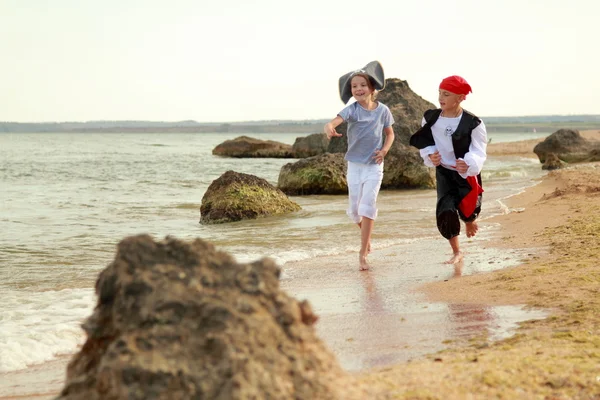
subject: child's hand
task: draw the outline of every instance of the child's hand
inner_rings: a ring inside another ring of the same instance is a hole
[[[431,154],[429,154],[429,158],[435,166],[439,166],[441,163],[441,157],[438,150],[435,153]]]
[[[379,151],[375,151],[375,154],[373,158],[376,162],[377,164],[381,164],[384,160],[385,156],[386,156],[387,152],[386,150],[377,150]]]
[[[327,123],[324,128],[324,132],[327,136],[328,140],[329,139],[332,137],[340,137],[344,135],[337,133],[337,132],[330,123]]]
[[[459,158],[456,162],[456,171],[463,174],[467,172],[469,166],[464,160],[460,159]]]

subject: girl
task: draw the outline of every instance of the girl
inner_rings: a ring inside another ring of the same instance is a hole
[[[348,148],[344,158],[348,162],[347,171],[347,179],[349,194],[349,205],[347,213],[351,220],[359,226],[361,233],[361,248],[359,254],[359,269],[362,271],[370,268],[367,258],[370,248],[370,243],[377,212],[376,201],[383,177],[383,161],[394,140],[394,132],[392,127],[394,120],[389,108],[383,104],[375,100],[376,88],[383,89],[385,82],[382,69],[379,63],[375,61],[367,65],[364,69],[347,74],[340,78],[340,94],[343,101],[347,102],[345,93],[350,93],[356,101],[346,107],[331,121],[325,125],[324,131],[328,138],[343,136],[334,129],[344,121],[348,123],[347,134]],[[374,65],[379,68],[373,70]]]
[[[482,193],[480,172],[486,159],[487,135],[484,123],[477,117],[462,108],[461,104],[472,91],[470,86],[465,79],[459,76],[451,76],[442,80],[439,86],[439,109],[426,111],[422,123],[422,128],[410,137],[410,144],[418,148],[425,164],[430,167],[436,167],[437,193],[436,219],[439,232],[449,241],[453,255],[446,263],[457,264],[464,258],[459,245],[460,224],[459,217],[465,224],[467,237],[473,237],[478,231],[476,219],[481,210]]]

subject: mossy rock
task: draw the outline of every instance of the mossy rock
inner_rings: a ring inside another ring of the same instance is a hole
[[[281,191],[263,179],[252,175],[234,172],[230,170],[211,183],[203,197],[200,209],[201,216],[200,223],[205,224],[211,224],[231,222],[293,212],[302,209],[299,205],[291,200]]]
[[[341,153],[331,154],[331,153],[324,154],[300,160],[294,163],[288,163],[281,168],[278,180],[278,188],[288,195],[333,194],[344,194],[348,193],[346,174],[347,165]]]

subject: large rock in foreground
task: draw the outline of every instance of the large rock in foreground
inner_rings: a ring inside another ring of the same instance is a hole
[[[560,129],[547,137],[544,141],[536,145],[533,151],[538,157],[541,163],[545,163],[549,154],[555,154],[559,160],[569,163],[597,161],[600,161],[600,157],[596,156],[600,148],[600,143],[590,141],[582,137],[578,130],[564,129]]]
[[[262,140],[245,136],[241,136],[232,140],[228,140],[216,146],[212,152],[213,155],[238,158],[294,158],[292,147],[291,145],[269,140]]]
[[[365,398],[363,394],[354,393],[346,375],[330,352],[317,337],[313,325],[317,318],[306,301],[298,302],[279,288],[279,268],[268,258],[249,264],[239,264],[228,254],[217,251],[211,244],[198,239],[190,243],[168,238],[158,243],[147,235],[125,238],[119,245],[115,259],[99,276],[96,286],[98,301],[94,312],[84,324],[87,340],[68,365],[65,385],[57,400],[76,399],[176,399],[332,399]]]
[[[278,180],[278,188],[289,195],[333,194],[343,194],[348,193],[347,182],[346,177],[347,163],[344,159],[344,155],[339,153],[334,154],[329,153],[300,160],[294,163],[288,163],[281,168]]]
[[[302,209],[298,204],[292,201],[281,191],[263,179],[252,175],[228,171],[213,181],[203,196],[200,210],[201,214],[200,222],[204,224],[232,222],[247,219],[253,219],[266,216],[287,213]]]

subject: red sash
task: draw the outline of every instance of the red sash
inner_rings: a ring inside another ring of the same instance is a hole
[[[471,191],[463,198],[459,204],[459,208],[462,213],[466,218],[470,218],[475,210],[477,205],[477,201],[479,196],[484,190],[480,185],[478,181],[476,176],[468,176],[466,179],[471,187]]]

